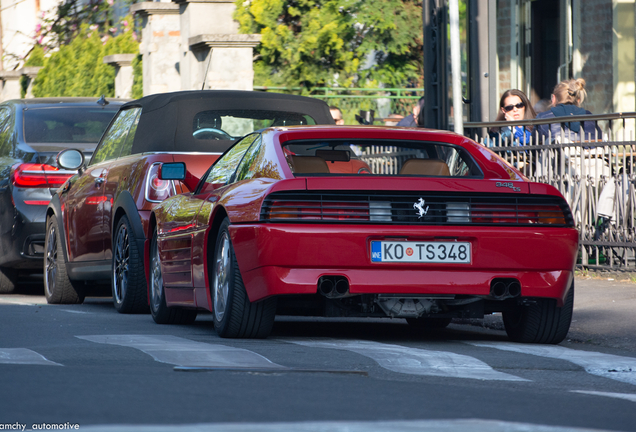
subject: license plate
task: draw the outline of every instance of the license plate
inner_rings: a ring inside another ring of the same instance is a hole
[[[371,241],[371,258],[372,262],[403,262],[426,263],[471,263],[471,244],[468,242],[423,242],[401,241]]]

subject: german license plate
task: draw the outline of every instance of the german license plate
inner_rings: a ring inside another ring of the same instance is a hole
[[[371,258],[372,262],[402,262],[425,263],[471,263],[471,244],[468,242],[423,242],[401,241],[371,241]]]

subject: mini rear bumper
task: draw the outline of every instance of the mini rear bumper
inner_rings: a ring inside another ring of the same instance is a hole
[[[558,299],[560,303],[564,299],[572,277],[578,246],[578,232],[573,228],[412,226],[300,224],[252,224],[231,226],[232,239],[245,285],[251,302],[273,295],[294,294],[316,294],[319,277],[327,275],[340,275],[348,278],[350,294],[444,294],[488,296],[491,282],[494,278],[512,278],[520,281],[522,297],[545,297]],[[466,242],[471,243],[471,262],[467,264],[445,263],[379,263],[371,261],[371,244],[372,240],[384,240]]]

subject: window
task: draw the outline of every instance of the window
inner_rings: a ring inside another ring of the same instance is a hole
[[[140,108],[132,109],[137,111],[137,114],[131,126],[129,131],[124,145],[122,149],[119,157],[124,157],[130,155],[132,150],[133,143],[138,125],[141,112]]]
[[[246,153],[238,168],[235,181],[238,181],[250,179],[255,175],[256,170],[258,166],[258,157],[260,153],[262,141],[260,138],[260,135],[255,134],[254,136],[258,137],[250,147]]]
[[[11,120],[11,110],[7,108],[0,108],[0,157],[8,157],[11,155],[12,145],[12,135],[13,129],[12,127],[13,123]]]
[[[141,108],[131,108],[120,112],[115,120],[105,135],[95,152],[91,160],[90,165],[117,158],[125,144],[130,129],[137,118]]]
[[[466,176],[481,177],[483,173],[466,150],[459,147],[443,143],[393,140],[388,141],[372,140],[320,140],[296,141],[286,143],[283,149],[292,172],[297,176],[316,175],[372,175],[462,177]]]
[[[194,117],[193,122],[193,136],[197,139],[228,140],[234,140],[258,130],[272,126],[312,125],[316,124],[315,120],[309,116],[297,113],[280,111],[242,110],[229,110],[216,111],[210,110],[197,113]]]
[[[117,111],[110,109],[82,107],[36,107],[24,110],[24,134],[26,143],[98,143],[106,128]]]
[[[257,134],[252,134],[237,143],[224,154],[212,167],[205,181],[206,184],[227,184],[237,169],[238,166],[246,152],[254,142],[261,135]]]

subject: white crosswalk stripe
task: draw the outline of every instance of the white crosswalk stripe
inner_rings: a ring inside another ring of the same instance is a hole
[[[175,425],[106,425],[82,426],[82,431],[93,432],[244,432],[248,431],[253,432],[462,432],[466,431],[479,432],[593,432],[593,429],[586,429],[501,421],[476,419],[461,419],[457,420],[408,420],[386,421],[318,421],[279,423],[230,423]]]
[[[96,343],[116,345],[134,348],[142,351],[153,357],[156,361],[181,366],[227,368],[285,369],[284,367],[274,363],[262,356],[249,350],[222,345],[197,342],[175,336],[165,335],[93,335],[89,336],[77,336],[78,338]]]
[[[49,360],[37,352],[24,348],[0,348],[0,364],[21,364],[42,365],[63,366],[63,365]]]
[[[627,400],[629,401],[636,402],[636,394],[617,393],[607,392],[592,391],[578,390],[573,390],[570,392],[576,393],[587,394],[597,396],[602,396],[614,398]]]
[[[636,385],[636,358],[620,356],[595,352],[575,350],[559,346],[539,345],[521,344],[501,342],[494,343],[486,342],[464,342],[470,345],[520,353],[562,360],[576,364],[582,367],[590,374]]]
[[[509,374],[496,371],[484,362],[472,357],[445,351],[434,351],[368,341],[355,341],[330,339],[320,340],[305,340],[281,339],[287,342],[309,347],[345,350],[354,352],[373,359],[382,367],[391,371],[406,374],[489,380],[520,381],[528,381],[528,380]]]

